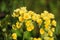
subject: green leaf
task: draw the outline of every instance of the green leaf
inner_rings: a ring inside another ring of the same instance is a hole
[[[29,40],[31,35],[30,36],[30,32],[26,31],[25,31],[23,35],[23,39]]]
[[[1,11],[5,11],[6,7],[6,3],[4,2],[2,2],[1,7]]]

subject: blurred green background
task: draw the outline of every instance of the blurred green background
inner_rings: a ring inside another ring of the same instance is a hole
[[[13,13],[13,11],[17,8],[21,7],[26,6],[28,10],[31,10],[36,12],[37,13],[41,13],[45,10],[46,10],[54,14],[56,18],[55,18],[57,22],[56,33],[58,40],[59,40],[60,36],[60,17],[59,19],[60,15],[60,0],[0,0],[0,21],[3,17],[4,20],[4,18],[8,13],[8,15],[12,13]]]

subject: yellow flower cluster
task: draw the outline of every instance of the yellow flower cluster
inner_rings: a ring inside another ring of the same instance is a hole
[[[29,11],[25,8],[27,7],[23,7],[19,8],[15,10],[14,11],[12,17],[14,17],[18,18],[18,23],[17,21],[15,26],[13,23],[12,28],[15,29],[17,28],[20,29],[23,22],[25,22],[26,29],[27,31],[31,31],[34,30],[35,25],[32,23],[36,22],[38,25],[40,29],[39,32],[41,35],[42,36],[44,37],[41,39],[42,38],[33,38],[33,40],[42,40],[42,39],[46,40],[54,40],[53,35],[55,30],[56,22],[54,19],[55,18],[53,14],[48,12],[49,11],[44,11],[43,13],[39,14],[36,13],[32,11]],[[43,26],[41,24],[45,25],[42,27],[39,26]],[[46,35],[47,33],[47,37]]]
[[[15,28],[20,28],[22,26],[18,24],[25,22],[23,21],[26,21],[26,24],[27,28],[26,26],[27,31],[32,31],[34,28],[34,26],[31,20],[35,21],[39,24],[37,25],[41,25],[42,24],[42,20],[40,16],[40,14],[36,14],[35,12],[31,11],[27,11],[26,7],[23,7],[19,8],[15,10],[14,11],[12,17],[16,17],[20,20],[19,21],[17,21],[21,23],[16,23],[16,27],[15,25],[12,25],[13,30]]]
[[[33,25],[31,20],[27,20],[26,23],[27,32],[28,31],[32,31],[34,29],[34,25]]]
[[[43,37],[44,34],[44,38],[42,39],[47,40],[54,40],[54,36],[53,35],[55,30],[56,22],[54,19],[54,15],[53,14],[48,12],[49,11],[43,11],[45,12],[41,13],[41,18],[43,19],[44,23],[44,28],[40,28],[40,33]]]
[[[54,19],[54,15],[53,14],[48,12],[49,11],[44,11],[44,13],[41,13],[41,16],[43,19],[44,20]]]

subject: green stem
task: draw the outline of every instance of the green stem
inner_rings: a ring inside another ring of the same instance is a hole
[[[23,40],[24,40],[24,31],[23,33]]]

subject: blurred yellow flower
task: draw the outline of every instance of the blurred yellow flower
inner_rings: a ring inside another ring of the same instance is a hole
[[[16,27],[13,23],[12,28],[12,29],[16,30]]]
[[[32,17],[32,20],[36,21],[36,20],[40,18],[40,15],[35,13],[34,14]]]
[[[50,30],[49,29],[48,34],[49,36],[53,36],[53,32]]]
[[[45,25],[45,29],[47,30],[51,27],[49,25]]]
[[[25,13],[23,17],[25,19],[30,19],[32,17],[27,13]]]
[[[56,21],[54,20],[52,20],[52,25],[55,26],[56,26]]]
[[[14,10],[14,11],[12,15],[12,17],[18,17],[19,15],[19,10],[21,9],[18,9]]]
[[[48,21],[46,20],[50,20],[49,17],[43,17],[43,20]]]
[[[16,21],[16,26],[19,30],[21,27],[21,23],[17,22]]]
[[[54,37],[50,37],[52,38],[49,38],[49,40],[54,40]]]
[[[50,26],[51,24],[51,20],[47,20],[45,21],[44,22],[45,26],[44,24],[46,30],[50,30],[48,29],[52,27]]]
[[[27,25],[25,26],[30,26],[32,24],[31,20],[27,20],[25,24]]]
[[[20,22],[23,22],[24,20],[25,19],[21,16],[18,17],[18,18]]]
[[[42,23],[42,19],[37,19],[38,26],[39,25],[43,24]]]
[[[42,40],[42,38],[38,38],[38,40]]]
[[[44,34],[45,32],[43,28],[40,28],[40,34]]]
[[[55,30],[55,28],[51,28],[52,32],[56,31]]]
[[[51,24],[51,20],[47,20],[45,21],[44,22],[45,25],[50,25]]]
[[[35,15],[34,14],[34,12],[32,11],[28,11],[28,14],[31,16]]]
[[[32,16],[32,20],[36,21],[36,16]]]
[[[27,31],[32,31],[34,29],[34,25],[29,25],[31,26],[27,27]]]
[[[16,40],[17,38],[17,34],[15,33],[12,34],[12,39]]]
[[[14,9],[14,12],[18,13],[20,10],[18,7],[15,11]]]
[[[12,17],[18,17],[20,15],[18,13],[14,13],[13,11]]]
[[[47,13],[49,12],[45,10],[44,13],[48,14]]]
[[[21,7],[19,12],[20,14],[21,15],[22,15],[27,12],[27,11],[26,7]]]
[[[20,10],[22,10],[26,12],[27,12],[27,11],[26,7],[20,7]]]
[[[36,14],[36,19],[40,19],[41,18],[40,14]]]
[[[33,38],[33,40],[43,40],[40,38]]]
[[[49,13],[49,18],[54,19],[55,18],[53,14],[51,13]]]
[[[48,16],[48,11],[44,11],[44,13],[41,13],[41,17],[44,19],[45,17],[47,20]]]

